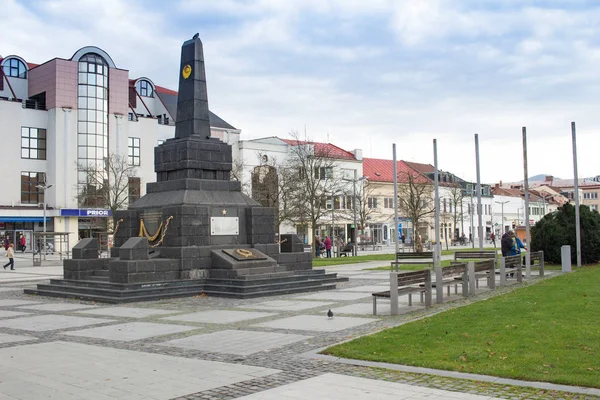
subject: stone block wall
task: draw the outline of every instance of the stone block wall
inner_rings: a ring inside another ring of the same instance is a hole
[[[275,209],[263,207],[251,207],[246,209],[246,219],[245,221],[246,225],[247,243],[253,245],[275,243],[275,233],[273,223],[275,216]]]

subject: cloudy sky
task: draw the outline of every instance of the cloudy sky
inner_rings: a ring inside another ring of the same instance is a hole
[[[287,137],[295,130],[315,141],[328,141],[348,150],[361,148],[365,157],[392,158],[392,142],[397,144],[399,159],[433,164],[433,139],[437,137],[439,167],[471,180],[475,179],[474,133],[479,133],[482,182],[516,181],[523,179],[522,126],[528,127],[529,175],[548,174],[563,178],[573,178],[573,167],[570,122],[577,121],[579,176],[600,175],[598,156],[600,117],[600,2],[589,0],[223,0],[54,0],[32,1],[0,0],[3,14],[0,55],[17,54],[37,64],[55,57],[68,58],[86,44],[101,47],[112,57],[118,67],[129,70],[131,78],[146,76],[159,85],[177,90],[180,44],[198,32],[205,48],[210,109],[241,130],[244,139],[271,136]]]

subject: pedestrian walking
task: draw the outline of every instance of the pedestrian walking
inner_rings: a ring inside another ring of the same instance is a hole
[[[324,243],[326,252],[326,256],[327,258],[331,258],[331,254],[332,244],[331,240],[328,235],[326,237],[323,243]]]
[[[12,270],[16,269],[14,267],[14,251],[13,249],[14,245],[10,243],[7,251],[5,256],[9,258],[9,262],[3,266],[6,271],[7,266],[9,266],[9,264],[11,268],[10,269]]]
[[[26,239],[24,234],[23,234],[20,239],[21,251],[24,252],[26,248]]]
[[[495,238],[495,234],[492,232],[490,236],[490,239],[494,247],[495,249],[496,247]]]

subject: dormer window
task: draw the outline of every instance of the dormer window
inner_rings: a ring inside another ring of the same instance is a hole
[[[152,84],[149,81],[145,80],[141,80],[136,83],[136,89],[139,95],[145,97],[154,97],[153,88]]]
[[[13,77],[27,79],[27,69],[24,63],[20,60],[16,58],[10,58],[7,60],[5,60],[3,67],[5,75],[9,77]]]

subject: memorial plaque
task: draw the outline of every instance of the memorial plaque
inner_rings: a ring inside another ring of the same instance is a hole
[[[211,217],[211,235],[217,236],[218,235],[239,235],[239,217]]]
[[[238,261],[266,260],[267,256],[261,252],[254,249],[248,248],[249,249],[243,248],[245,249],[224,249],[223,252]]]

